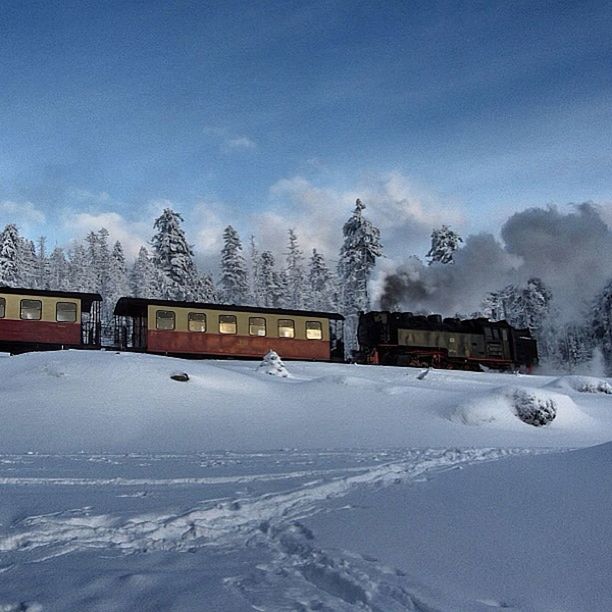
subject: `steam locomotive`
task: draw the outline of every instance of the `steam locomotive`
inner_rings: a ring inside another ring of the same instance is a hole
[[[360,348],[357,358],[361,363],[473,370],[481,370],[482,366],[498,370],[508,370],[523,369],[529,372],[538,362],[537,344],[529,329],[516,329],[504,321],[492,322],[485,318],[465,319],[443,318],[439,315],[416,315],[410,312],[395,312],[378,311],[360,314],[358,329],[358,340]]]

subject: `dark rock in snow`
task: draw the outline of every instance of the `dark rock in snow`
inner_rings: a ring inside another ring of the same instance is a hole
[[[185,382],[189,380],[189,377],[187,373],[183,372],[176,372],[172,374],[171,374],[170,378],[177,381]]]

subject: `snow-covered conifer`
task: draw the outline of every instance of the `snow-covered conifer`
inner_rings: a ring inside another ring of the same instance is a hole
[[[68,290],[86,292],[98,291],[98,281],[95,271],[92,267],[88,251],[83,244],[78,243],[74,243],[69,252],[68,281]]]
[[[114,245],[110,256],[109,265],[109,278],[106,290],[106,294],[104,295],[103,316],[107,321],[111,322],[114,306],[119,298],[125,296],[129,295],[130,291],[128,273],[125,257],[121,243],[118,240]]]
[[[19,282],[19,253],[20,237],[17,228],[14,224],[7,224],[0,236],[0,286],[17,287]]]
[[[293,229],[289,229],[289,238],[287,254],[287,265],[285,273],[286,281],[285,303],[287,307],[292,308],[300,309],[304,308],[305,296],[304,297],[305,289],[304,256],[299,247],[296,233]]]
[[[285,378],[290,377],[290,375],[279,355],[271,349],[264,357],[256,370],[261,373],[277,377]]]
[[[18,243],[18,282],[19,286],[27,288],[38,288],[37,283],[37,258],[34,243],[30,240],[21,237]]]
[[[214,284],[212,276],[207,273],[199,274],[196,280],[193,297],[194,301],[215,303],[219,301],[219,296]]]
[[[492,292],[488,294],[483,302],[483,313],[492,320],[506,320],[515,327],[522,328],[528,328],[537,333],[542,327],[545,320],[549,315],[552,301],[552,293],[540,278],[530,278],[525,285],[509,285],[497,292]]]
[[[150,298],[160,298],[164,293],[160,285],[162,278],[159,272],[155,266],[146,248],[142,246],[129,274],[130,295],[135,297]]]
[[[357,198],[355,210],[343,227],[344,242],[340,251],[340,257],[337,269],[340,287],[339,302],[340,310],[345,314],[344,335],[345,356],[351,358],[353,351],[357,349],[357,328],[359,311],[366,311],[370,309],[370,302],[368,292],[368,282],[377,257],[382,256],[382,246],[380,242],[380,230],[362,215],[365,205]]]
[[[92,290],[99,292],[104,296],[109,293],[111,256],[108,242],[109,234],[105,228],[101,228],[98,232],[90,232],[85,239],[87,246],[86,250],[88,265],[93,281],[93,285]]]
[[[269,251],[263,251],[259,257],[258,274],[256,281],[256,294],[257,306],[264,307],[277,307],[281,305],[283,295],[278,272],[275,269],[275,262],[273,254]]]
[[[335,309],[334,291],[331,275],[324,258],[316,249],[313,249],[309,264],[308,281],[306,305],[310,310],[331,311]]]
[[[67,260],[64,251],[61,247],[56,247],[49,257],[48,276],[49,274],[48,287],[49,289],[62,291],[63,290],[68,290],[70,286],[69,281],[70,274],[68,261]]]
[[[36,286],[40,289],[49,289],[50,285],[49,270],[49,260],[46,251],[46,239],[44,236],[40,236],[37,243],[36,262]]]
[[[603,357],[607,375],[612,375],[612,279],[596,297],[593,303],[592,310],[592,324],[593,334],[596,346],[601,350]]]
[[[152,239],[153,257],[156,267],[168,277],[168,284],[165,297],[170,299],[187,300],[196,299],[197,290],[195,290],[198,278],[197,269],[193,258],[194,254],[192,248],[188,243],[181,225],[183,219],[181,215],[167,207],[154,222],[154,227],[157,231]]]
[[[248,284],[246,262],[242,250],[242,245],[237,231],[230,225],[225,230],[223,234],[224,246],[221,252],[221,298],[224,303],[231,304],[245,304],[247,301],[248,289]]]
[[[444,264],[452,264],[454,259],[454,254],[459,248],[460,244],[464,240],[455,232],[445,225],[440,228],[433,230],[431,236],[431,247],[426,256],[429,260],[429,265],[438,262]]]
[[[344,242],[340,251],[340,259],[338,265],[338,275],[341,286],[341,308],[345,314],[369,310],[368,281],[377,257],[382,256],[382,246],[380,242],[380,230],[362,215],[365,205],[357,198],[355,210],[343,227]]]
[[[248,295],[246,304],[251,305],[257,305],[256,290],[256,280],[258,276],[259,258],[258,249],[255,241],[255,237],[251,234],[250,241],[250,251],[247,262]]]

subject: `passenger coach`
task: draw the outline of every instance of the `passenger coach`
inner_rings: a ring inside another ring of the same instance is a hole
[[[96,293],[64,292],[4,287],[0,287],[0,351],[19,353],[40,350],[53,350],[65,348],[100,348],[100,312],[101,296]]]
[[[343,359],[343,349],[340,342],[343,317],[335,313],[280,309],[123,297],[116,303],[115,311],[116,341],[120,349],[130,349],[152,353],[182,356],[221,356],[250,358],[261,357],[270,350],[276,350],[283,359],[318,360]]]

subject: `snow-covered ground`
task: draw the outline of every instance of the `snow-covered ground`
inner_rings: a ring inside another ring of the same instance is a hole
[[[290,377],[269,376],[252,361],[187,361],[142,355],[69,351],[0,359],[0,611],[167,610],[402,610],[439,611],[512,609],[587,612],[612,609],[612,397],[608,380],[583,377],[547,377],[432,370],[419,380],[419,370],[334,364],[286,363]],[[557,416],[544,428],[525,424],[515,414],[523,404],[553,407]],[[189,373],[188,383],[170,379],[177,371]]]

